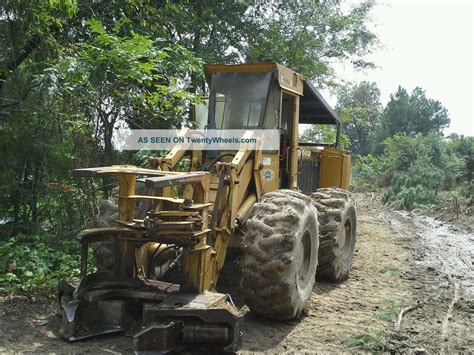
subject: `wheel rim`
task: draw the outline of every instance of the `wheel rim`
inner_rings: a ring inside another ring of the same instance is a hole
[[[301,241],[303,250],[303,256],[301,264],[298,271],[298,279],[300,286],[304,287],[308,281],[308,277],[311,260],[312,247],[311,236],[310,231],[306,231],[303,236]]]
[[[342,239],[341,254],[342,254],[344,259],[346,259],[349,255],[351,248],[350,248],[352,236],[352,224],[350,219],[347,219],[347,220],[344,225],[344,235]]]

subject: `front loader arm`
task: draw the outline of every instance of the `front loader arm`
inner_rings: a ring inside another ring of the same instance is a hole
[[[219,213],[219,218],[220,223],[214,227],[216,232],[215,245],[217,267],[216,282],[219,275],[219,271],[223,267],[230,239],[233,233],[237,227],[241,227],[249,216],[254,204],[258,199],[262,191],[261,184],[262,157],[261,154],[262,142],[259,142],[256,150],[249,149],[245,144],[239,149],[230,163],[218,163],[216,170],[220,177],[224,176],[224,181],[226,181],[225,191],[223,190],[219,197],[225,196],[224,201],[219,201],[219,205],[225,206]],[[250,132],[244,135],[244,137],[250,137]]]
[[[187,142],[177,144],[173,149],[172,149],[162,158],[158,158],[159,168],[160,166],[161,170],[168,171],[175,169],[178,163],[184,158],[185,154],[189,151],[191,147],[191,143]],[[201,161],[202,157],[202,150],[192,150],[191,167],[191,171],[196,170],[197,168],[197,164]],[[190,128],[184,128],[179,134],[178,136],[186,136],[190,132]]]

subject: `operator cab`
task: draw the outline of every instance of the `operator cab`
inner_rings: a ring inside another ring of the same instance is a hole
[[[280,138],[279,151],[262,151],[268,165],[264,165],[264,185],[267,184],[269,192],[276,188],[300,189],[308,193],[324,186],[324,177],[320,175],[320,164],[324,151],[342,159],[336,163],[343,165],[340,170],[344,170],[339,181],[339,187],[348,188],[349,164],[347,162],[348,152],[338,149],[339,143],[340,122],[337,116],[313,85],[303,76],[278,64],[270,63],[223,65],[205,65],[205,75],[210,88],[208,108],[196,108],[196,119],[198,128],[219,129],[278,129]],[[308,125],[331,125],[335,133],[335,142],[299,142],[299,136]],[[218,156],[220,152],[209,152],[210,155]]]

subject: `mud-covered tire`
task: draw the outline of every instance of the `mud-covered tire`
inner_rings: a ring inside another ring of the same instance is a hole
[[[280,190],[263,195],[262,200],[254,205],[253,212],[247,223],[247,233],[244,239],[244,264],[242,275],[241,291],[245,302],[251,311],[261,316],[273,319],[283,320],[290,319],[300,316],[303,311],[312,292],[316,274],[319,241],[318,234],[317,212],[310,198],[298,192],[287,190]]]
[[[337,188],[322,188],[314,192],[311,196],[316,206],[318,213],[320,239],[319,254],[319,263],[317,271],[317,278],[321,280],[340,282],[346,279],[352,266],[356,237],[356,228],[357,226],[355,204],[349,192],[345,190]]]

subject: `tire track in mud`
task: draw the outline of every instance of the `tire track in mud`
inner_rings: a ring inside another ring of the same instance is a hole
[[[437,220],[431,216],[419,215],[414,213],[402,212],[391,212],[397,217],[401,224],[408,224],[416,234],[417,239],[420,244],[419,251],[421,258],[417,259],[418,264],[438,270],[442,274],[453,282],[453,280],[459,280],[462,296],[469,300],[474,300],[474,234],[471,229],[463,226],[456,226],[452,224]]]
[[[412,325],[404,329],[394,337],[401,341],[394,340],[392,345],[398,350],[405,348],[414,348],[417,344],[420,351],[441,352],[472,352],[474,348],[474,338],[473,334],[474,320],[473,316],[474,306],[474,238],[471,228],[443,222],[432,217],[414,213],[392,211],[385,214],[398,229],[410,231],[414,240],[412,244],[416,251],[414,266],[404,277],[415,279],[423,286],[419,288],[419,300],[423,305],[409,319]]]

